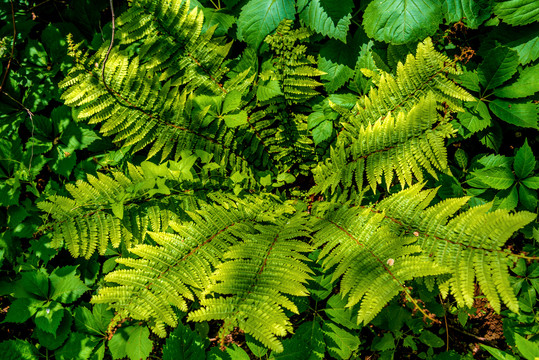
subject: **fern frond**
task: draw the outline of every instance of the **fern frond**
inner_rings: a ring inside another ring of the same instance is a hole
[[[421,181],[423,177],[423,169],[436,178],[435,169],[439,171],[447,170],[447,158],[444,140],[455,132],[449,123],[443,119],[439,122],[436,106],[435,96],[430,92],[426,97],[422,99],[406,114],[398,112],[396,118],[390,113],[371,124],[363,126],[356,130],[356,138],[350,139],[351,147],[347,148],[340,146],[331,150],[330,156],[325,163],[318,166],[313,171],[317,185],[311,192],[323,192],[330,187],[332,193],[340,183],[345,188],[352,186],[354,178],[358,193],[362,190],[364,175],[372,189],[376,192],[376,186],[384,180],[388,189],[391,184],[395,174],[402,186],[410,185],[414,177]],[[350,132],[345,136],[351,136]]]
[[[325,270],[331,273],[333,282],[342,277],[340,285],[341,293],[347,300],[347,308],[360,302],[360,309],[357,316],[358,323],[369,323],[391,299],[400,292],[407,292],[404,282],[414,278],[445,273],[447,270],[427,258],[420,255],[421,248],[416,245],[412,245],[415,239],[408,237],[396,236],[388,226],[382,225],[384,215],[380,213],[375,213],[368,209],[342,206],[338,209],[328,211],[318,216],[318,220],[314,227],[314,245],[322,248],[319,257]]]
[[[140,166],[129,165],[127,176],[115,169],[109,176],[99,172],[97,177],[90,174],[87,182],[80,180],[73,184],[67,184],[66,189],[71,197],[52,196],[36,205],[53,218],[42,227],[52,233],[53,247],[59,247],[64,243],[72,256],[89,258],[97,251],[103,255],[109,243],[116,249],[122,244],[128,248],[144,241],[148,229],[155,232],[163,231],[167,229],[171,221],[182,215],[178,208],[189,209],[198,208],[197,201],[203,198],[203,194],[188,194],[183,192],[183,188],[189,188],[197,183],[191,172],[192,162],[198,157],[191,155],[178,162],[171,162],[160,165],[145,162]],[[179,192],[171,196],[158,197],[154,194],[170,195],[171,188]],[[195,198],[194,204],[188,198]]]
[[[500,312],[500,298],[513,312],[518,312],[518,302],[509,283],[508,264],[508,254],[502,250],[502,246],[515,231],[534,220],[536,215],[525,211],[514,213],[501,209],[491,211],[492,203],[471,208],[455,216],[453,215],[467,202],[468,198],[447,199],[433,206],[429,206],[437,190],[422,190],[422,184],[417,184],[385,199],[376,205],[376,209],[384,212],[385,223],[399,233],[403,231],[416,234],[419,246],[424,250],[425,256],[429,256],[442,266],[446,267],[452,275],[449,281],[451,291],[460,306],[472,307],[474,296],[474,280],[475,278],[495,310]]]
[[[153,329],[159,337],[165,335],[161,330],[165,324],[176,327],[177,321],[172,306],[185,309],[185,299],[193,299],[194,295],[198,297],[216,282],[211,274],[223,261],[228,250],[247,234],[255,233],[255,224],[274,219],[288,209],[282,206],[275,210],[276,203],[269,199],[252,197],[250,201],[243,201],[237,198],[231,199],[216,194],[212,199],[215,205],[203,205],[200,210],[189,212],[190,221],[171,221],[169,224],[174,233],[166,232],[153,232],[149,234],[157,245],[138,244],[129,251],[140,258],[122,258],[117,261],[128,268],[114,271],[105,276],[105,280],[119,285],[104,287],[91,301],[95,303],[108,303],[118,310],[138,320],[147,320],[154,324]],[[154,301],[150,307],[147,301]]]
[[[202,308],[190,313],[188,319],[193,321],[224,320],[226,326],[237,326],[254,337],[273,350],[280,352],[284,349],[276,336],[283,336],[292,331],[292,325],[283,309],[298,313],[296,305],[285,295],[300,296],[308,296],[305,284],[310,277],[311,270],[304,262],[309,259],[301,254],[312,251],[311,247],[298,238],[308,237],[309,233],[304,216],[299,215],[287,220],[285,217],[274,224],[265,225],[261,224],[255,226],[256,233],[236,233],[244,241],[230,247],[225,256],[226,261],[218,266],[212,277],[213,282],[206,292],[207,296],[201,300]]]

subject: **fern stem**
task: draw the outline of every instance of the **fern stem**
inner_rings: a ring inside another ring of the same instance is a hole
[[[109,0],[110,6],[111,15],[112,23],[111,40],[102,65],[102,80],[104,85],[109,92],[112,93],[112,90],[111,90],[106,82],[105,77],[105,66],[108,59],[114,43],[115,31],[115,17],[113,4],[113,0]]]

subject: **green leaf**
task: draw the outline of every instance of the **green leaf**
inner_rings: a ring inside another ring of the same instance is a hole
[[[266,354],[268,350],[262,343],[249,334],[246,334],[245,339],[247,346],[256,357],[260,358]]]
[[[280,86],[279,81],[275,80],[269,80],[267,81],[261,81],[257,88],[257,97],[258,101],[266,101],[273,98],[277,96],[283,95],[283,93]]]
[[[340,295],[336,294],[329,299],[326,306],[325,312],[329,319],[340,325],[341,325],[349,329],[359,329],[359,325],[357,323],[357,308],[354,312],[353,308],[347,307],[346,308],[347,300]]]
[[[533,212],[536,210],[538,202],[537,193],[537,191],[532,189],[528,189],[528,188],[524,186],[520,186],[518,191],[519,195],[519,198],[521,203],[524,207],[526,209]]]
[[[55,335],[65,311],[61,304],[53,301],[47,305],[44,305],[40,310],[36,312],[35,321],[36,326],[42,330],[50,333]]]
[[[392,333],[385,333],[382,337],[376,336],[371,345],[371,349],[373,350],[380,351],[384,351],[388,350],[395,349],[396,345],[395,344],[395,339]]]
[[[126,343],[126,353],[128,357],[132,360],[147,359],[150,354],[152,350],[152,342],[149,338],[150,333],[148,328],[145,326],[135,326],[128,339]]]
[[[348,359],[359,346],[360,342],[358,335],[341,328],[337,325],[330,322],[325,322],[322,329],[326,340],[327,349],[331,356],[340,359]]]
[[[491,125],[491,117],[487,107],[486,103],[482,101],[475,102],[470,102],[466,104],[467,111],[459,114],[458,118],[461,124],[471,132],[474,133],[482,130],[486,128]]]
[[[460,168],[462,169],[466,169],[468,164],[468,156],[466,152],[462,149],[460,148],[458,149],[457,149],[454,155],[455,160]]]
[[[509,188],[515,181],[514,175],[509,167],[503,166],[495,167],[480,169],[472,172],[472,174],[478,178],[482,182],[495,189],[500,190]]]
[[[333,130],[333,122],[331,121],[323,121],[316,127],[312,130],[313,138],[314,143],[317,145],[330,138],[332,134]]]
[[[484,90],[493,89],[504,83],[504,82],[508,80],[516,73],[519,62],[519,58],[517,52],[506,47],[497,47],[484,55],[484,60],[481,64],[478,70],[479,80],[484,89]]]
[[[320,0],[298,0],[298,8],[302,9],[299,15],[301,21],[303,21],[309,28],[318,33],[343,42],[346,43],[346,39],[351,21],[351,14],[349,13],[336,21],[330,16],[339,13],[338,6],[339,8],[341,2],[334,2],[330,5],[331,9],[335,8],[335,12],[332,11],[328,14],[325,10]],[[326,0],[322,2],[327,6],[329,4]],[[344,8],[348,2],[348,1],[344,2]]]
[[[77,269],[77,266],[65,266],[67,267],[56,268],[49,277],[52,289],[51,299],[67,304],[71,303],[76,300],[85,292],[89,290],[88,288],[76,273]]]
[[[233,360],[250,360],[250,358],[248,354],[241,348],[235,344],[231,345],[233,346],[227,347],[226,352],[230,355],[230,359]]]
[[[3,360],[38,360],[38,351],[35,346],[27,341],[17,339],[15,340],[11,340],[0,342],[0,351]]]
[[[534,169],[536,164],[535,157],[526,139],[523,145],[517,152],[514,159],[514,163],[513,167],[518,178],[523,179],[528,177],[532,173]]]
[[[505,22],[511,25],[525,25],[539,20],[539,8],[536,0],[497,0],[494,6],[493,12]]]
[[[214,34],[216,36],[223,36],[227,34],[228,30],[232,27],[235,22],[234,16],[225,13],[217,9],[202,7],[202,10],[204,14],[204,24],[202,29],[202,33],[208,30],[213,26],[217,25]]]
[[[46,274],[42,272],[38,271],[32,272],[22,272],[22,278],[17,282],[15,292],[15,297],[21,298],[22,297],[30,297],[40,299],[47,299],[49,291],[49,280]]]
[[[495,207],[497,208],[511,210],[515,209],[518,204],[519,195],[516,184],[510,188],[499,192],[496,196],[495,201]]]
[[[91,355],[96,345],[99,340],[93,337],[89,337],[85,334],[74,332],[70,334],[70,336],[65,345],[59,349],[55,353],[56,359],[61,360],[84,360],[88,359]]]
[[[178,327],[170,334],[163,349],[163,360],[175,360],[204,359],[205,355],[205,348],[204,343],[198,334],[190,329],[189,327],[180,323]]]
[[[319,78],[324,81],[324,86],[327,92],[332,93],[345,85],[348,80],[354,76],[354,70],[351,68],[354,66],[355,60],[354,56],[349,56],[353,54],[349,46],[338,41],[330,40],[322,49],[318,58],[318,69],[327,73]]]
[[[536,190],[539,189],[539,176],[533,176],[535,177],[530,177],[523,180],[522,183],[522,184],[526,186],[527,188]]]
[[[511,103],[500,99],[496,99],[489,103],[490,110],[499,118],[507,123],[522,127],[538,129],[538,119],[537,106],[531,102],[527,103]]]
[[[470,28],[475,29],[479,27],[484,21],[490,17],[491,13],[491,6],[490,1],[484,0],[444,0],[442,4],[445,18],[450,23],[462,21]]]
[[[55,335],[49,333],[44,331],[40,328],[36,327],[32,335],[38,338],[39,343],[45,347],[50,350],[54,350],[61,346],[68,337],[71,331],[72,318],[70,314],[65,314],[67,315],[63,316]]]
[[[419,340],[429,347],[433,347],[436,348],[444,346],[445,342],[439,337],[433,333],[427,330],[423,330],[419,336]]]
[[[114,203],[110,204],[112,212],[114,215],[116,217],[121,220],[123,219],[124,207],[124,206],[123,202],[116,202]]]
[[[129,335],[133,330],[131,326],[127,328],[123,327],[117,330],[112,337],[108,342],[108,346],[111,353],[113,359],[124,359],[127,355],[127,351],[126,346]]]
[[[280,360],[315,360],[324,358],[325,348],[324,336],[320,326],[320,321],[310,321],[300,325],[292,338],[284,340],[283,343],[284,351],[281,353],[271,353],[271,359]]]
[[[3,322],[22,323],[27,320],[36,313],[39,308],[44,304],[44,301],[31,298],[23,298],[19,299],[16,299],[11,303],[7,314]]]
[[[488,351],[495,359],[500,360],[518,360],[516,357],[508,353],[492,347],[482,344],[480,344],[481,348],[482,348]]]
[[[75,320],[75,326],[79,331],[98,336],[103,336],[106,332],[109,324],[114,315],[111,310],[107,310],[107,304],[95,304],[92,311],[83,306],[77,307],[74,314]]]
[[[528,360],[536,360],[539,356],[539,344],[526,339],[517,333],[515,333],[515,343],[519,352]]]
[[[379,1],[371,1],[367,7],[363,16],[363,25],[368,36],[377,40],[393,44],[403,44],[421,40],[435,33],[443,18],[443,14],[441,10],[441,3],[437,0],[383,0]]]
[[[224,120],[226,125],[231,128],[246,124],[247,122],[247,113],[244,111],[240,111],[239,113],[235,114],[231,114],[223,115]]]
[[[238,90],[233,90],[227,94],[223,103],[222,112],[224,114],[226,114],[230,112],[235,111],[240,107],[241,99],[241,94]]]
[[[498,97],[511,98],[518,98],[530,96],[539,91],[539,81],[536,80],[539,78],[539,64],[533,66],[527,67],[522,71],[519,77],[516,82],[505,87],[501,88],[495,89],[493,93]]]
[[[277,27],[282,20],[287,19],[293,20],[295,16],[295,7],[293,1],[283,0],[251,0],[243,7],[237,22],[238,30],[238,39],[246,42],[250,45],[257,49],[267,35],[271,34]]]

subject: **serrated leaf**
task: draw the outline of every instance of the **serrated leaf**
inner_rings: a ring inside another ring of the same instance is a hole
[[[46,305],[45,305],[36,312],[35,321],[36,326],[42,330],[55,335],[65,311],[61,304],[54,301]]]
[[[518,178],[523,179],[527,177],[532,173],[535,168],[536,162],[535,157],[526,139],[523,145],[517,152],[514,158],[514,162],[513,166],[516,174]]]
[[[444,12],[444,16],[448,22],[453,23],[460,21],[467,25],[467,27],[475,29],[491,16],[491,2],[487,0],[444,0],[442,4]]]
[[[150,354],[152,350],[152,342],[149,338],[150,333],[148,328],[144,326],[135,326],[128,339],[126,343],[126,353],[129,358],[133,360],[147,359]]]
[[[238,90],[234,90],[228,93],[227,93],[223,103],[222,112],[224,114],[226,114],[230,112],[235,111],[239,108],[241,101],[241,94]]]
[[[429,347],[433,347],[435,348],[444,346],[445,342],[439,337],[433,333],[427,330],[423,330],[419,336],[419,340]]]
[[[363,26],[368,36],[377,40],[397,45],[411,42],[421,40],[435,33],[443,18],[441,7],[441,3],[437,0],[382,0],[380,1],[371,1],[367,7],[363,16]]]
[[[10,304],[8,312],[3,322],[22,323],[27,320],[36,313],[38,309],[40,309],[45,302],[41,300],[39,300],[32,298],[23,298],[19,299],[16,299]]]
[[[89,289],[76,273],[77,266],[68,266],[60,268],[56,268],[49,277],[52,290],[51,299],[67,304],[71,303],[76,300],[85,292]]]
[[[35,346],[27,341],[17,339],[15,340],[11,340],[0,342],[0,354],[2,354],[2,359],[7,360],[38,360],[38,351]]]
[[[503,166],[498,167],[494,167],[476,170],[471,173],[476,177],[482,182],[495,189],[500,190],[506,189],[510,187],[515,181],[514,176],[510,168]]]
[[[47,299],[49,291],[49,280],[46,274],[42,272],[38,271],[32,272],[23,272],[20,280],[16,282],[15,291],[15,297],[19,298],[26,297],[30,297],[38,299]]]
[[[508,189],[499,192],[496,196],[494,202],[494,206],[497,208],[511,210],[515,209],[518,204],[519,196],[517,186],[513,186]]]
[[[494,90],[494,95],[505,98],[518,98],[530,96],[534,94],[539,91],[539,64],[533,66],[527,67],[522,71],[517,81],[510,85],[500,88]]]
[[[272,353],[270,358],[277,360],[320,360],[324,358],[325,350],[324,334],[321,330],[320,321],[312,321],[310,322],[306,322],[300,325],[292,338],[283,341],[283,345],[284,351],[281,353]]]
[[[539,356],[539,348],[538,344],[526,339],[519,334],[515,332],[515,343],[519,352],[528,360],[536,360]]]
[[[536,0],[497,0],[494,6],[493,12],[505,22],[511,25],[525,25],[539,20],[539,7]]]
[[[520,203],[523,205],[526,210],[533,212],[536,210],[538,202],[537,194],[537,190],[530,189],[524,186],[520,186],[518,191]]]
[[[467,111],[459,114],[458,118],[461,124],[471,132],[474,133],[482,130],[486,128],[491,125],[491,117],[486,104],[482,101],[478,101],[476,102],[469,102],[466,106]]]
[[[347,307],[346,308],[347,300],[340,295],[338,294],[333,296],[328,300],[327,305],[325,312],[329,319],[340,325],[341,325],[349,329],[359,329],[359,325],[357,323],[357,308],[354,312],[353,308]]]
[[[75,316],[75,326],[79,331],[98,336],[103,336],[106,332],[109,324],[114,315],[111,310],[107,310],[107,304],[95,304],[92,311],[83,306],[79,306],[75,311],[74,318]]]
[[[268,351],[267,347],[266,347],[259,341],[249,334],[246,334],[245,339],[247,345],[249,349],[257,358],[260,358],[265,355]]]
[[[500,99],[496,99],[489,103],[489,108],[497,117],[506,122],[520,127],[533,128],[538,129],[538,118],[537,107],[533,102],[525,103],[512,103]]]
[[[246,124],[247,122],[247,113],[244,111],[240,111],[239,113],[235,114],[231,114],[223,115],[223,120],[224,118],[225,124],[229,127],[235,127]]]
[[[295,16],[295,7],[293,1],[283,0],[251,0],[242,9],[237,22],[238,30],[238,39],[245,41],[256,49],[262,42],[266,36],[272,33],[283,19],[289,19],[293,20]]]
[[[180,323],[178,327],[170,334],[163,349],[163,360],[202,359],[205,357],[205,350],[204,343],[198,334],[186,326]]]
[[[348,359],[359,346],[360,344],[359,336],[355,333],[346,330],[341,328],[337,325],[330,322],[325,322],[322,329],[325,337],[328,352],[335,358],[344,359]]]
[[[58,328],[55,335],[49,333],[42,330],[37,326],[32,334],[38,339],[39,343],[45,347],[50,350],[54,350],[61,346],[68,337],[71,332],[72,317],[67,313],[62,319]]]
[[[227,14],[220,10],[211,8],[201,7],[204,14],[204,24],[202,29],[202,33],[214,26],[217,26],[214,33],[215,36],[222,36],[226,35],[230,27],[234,24],[235,20],[234,16]]]
[[[535,189],[535,190],[539,189],[539,176],[533,176],[535,177],[530,177],[523,180],[522,183],[524,185],[528,188],[531,189]]]
[[[305,0],[298,0],[298,8],[302,10],[299,15],[300,19],[311,29],[316,32],[334,39],[336,39],[346,43],[346,39],[351,21],[351,15],[350,13],[336,21],[327,13],[319,0],[313,0],[309,1]]]
[[[344,86],[347,81],[354,76],[354,72],[352,68],[356,60],[354,55],[349,46],[338,41],[330,40],[322,49],[318,58],[318,69],[326,73],[320,77],[323,82],[327,92],[332,93]]]
[[[266,101],[273,98],[277,96],[283,95],[279,81],[275,80],[264,81],[260,82],[257,88],[257,99],[260,101]]]
[[[497,47],[484,55],[484,60],[481,64],[478,70],[479,80],[484,89],[484,90],[493,89],[504,83],[504,82],[508,80],[516,73],[519,62],[518,54],[513,50],[506,47]]]
[[[330,138],[333,131],[333,122],[329,121],[323,121],[316,127],[312,130],[313,138],[314,143],[317,145]]]
[[[74,332],[70,334],[70,336],[65,345],[59,349],[55,353],[56,359],[61,360],[84,360],[88,359],[91,355],[94,348],[99,340],[94,337],[89,337],[85,334]]]
[[[467,167],[468,163],[468,156],[464,150],[460,148],[456,150],[455,155],[454,153],[455,160],[460,168],[464,169]]]
[[[226,351],[230,357],[230,360],[250,360],[249,355],[241,348],[235,344],[231,345],[233,346],[227,347]]]

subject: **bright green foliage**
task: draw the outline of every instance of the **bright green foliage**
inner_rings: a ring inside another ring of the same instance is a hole
[[[455,216],[456,212],[468,201],[467,197],[447,199],[433,206],[428,206],[436,194],[435,190],[422,190],[419,184],[385,199],[375,206],[377,210],[383,211],[388,223],[397,231],[402,230],[417,237],[419,246],[424,249],[423,256],[433,258],[438,265],[447,267],[452,276],[444,287],[450,284],[450,289],[460,306],[473,306],[475,277],[493,308],[500,312],[500,298],[513,312],[518,312],[518,303],[508,280],[508,254],[500,249],[513,232],[534,220],[536,215],[528,212],[521,212],[514,214],[502,209],[490,212],[492,204],[477,206]]]
[[[4,322],[31,325],[37,348],[12,341],[0,343],[8,357],[75,359],[169,358],[248,359],[250,355],[272,359],[362,358],[365,351],[389,358],[404,346],[413,358],[440,358],[445,336],[415,315],[417,310],[430,320],[455,315],[463,326],[480,289],[497,313],[504,307],[504,326],[517,332],[506,334],[508,345],[525,356],[533,354],[519,321],[536,330],[537,266],[516,258],[536,259],[530,242],[519,238],[511,249],[523,248],[524,254],[513,254],[503,247],[515,231],[539,240],[535,222],[539,184],[535,155],[537,120],[537,39],[536,14],[526,0],[497,1],[469,0],[387,0],[366,2],[326,0],[132,0],[118,8],[112,44],[109,24],[96,33],[94,23],[101,21],[108,2],[73,0],[62,12],[80,21],[80,32],[67,23],[38,30],[30,19],[16,26],[16,41],[25,44],[23,61],[13,61],[2,88],[1,108],[11,110],[0,117],[0,251],[2,270],[13,263],[6,280],[0,281],[1,296],[11,302]],[[11,26],[0,27],[0,59],[10,53]],[[501,154],[480,154],[470,151],[472,136]],[[486,20],[490,31],[480,46],[474,36],[461,41],[469,26],[483,35]],[[25,11],[36,11],[41,25],[45,4],[32,7],[22,0]],[[26,68],[33,70],[40,83],[31,82]],[[165,346],[154,338],[168,336]],[[501,132],[512,141],[501,144]],[[57,73],[63,93],[55,88]],[[39,228],[38,208],[44,224]]]

